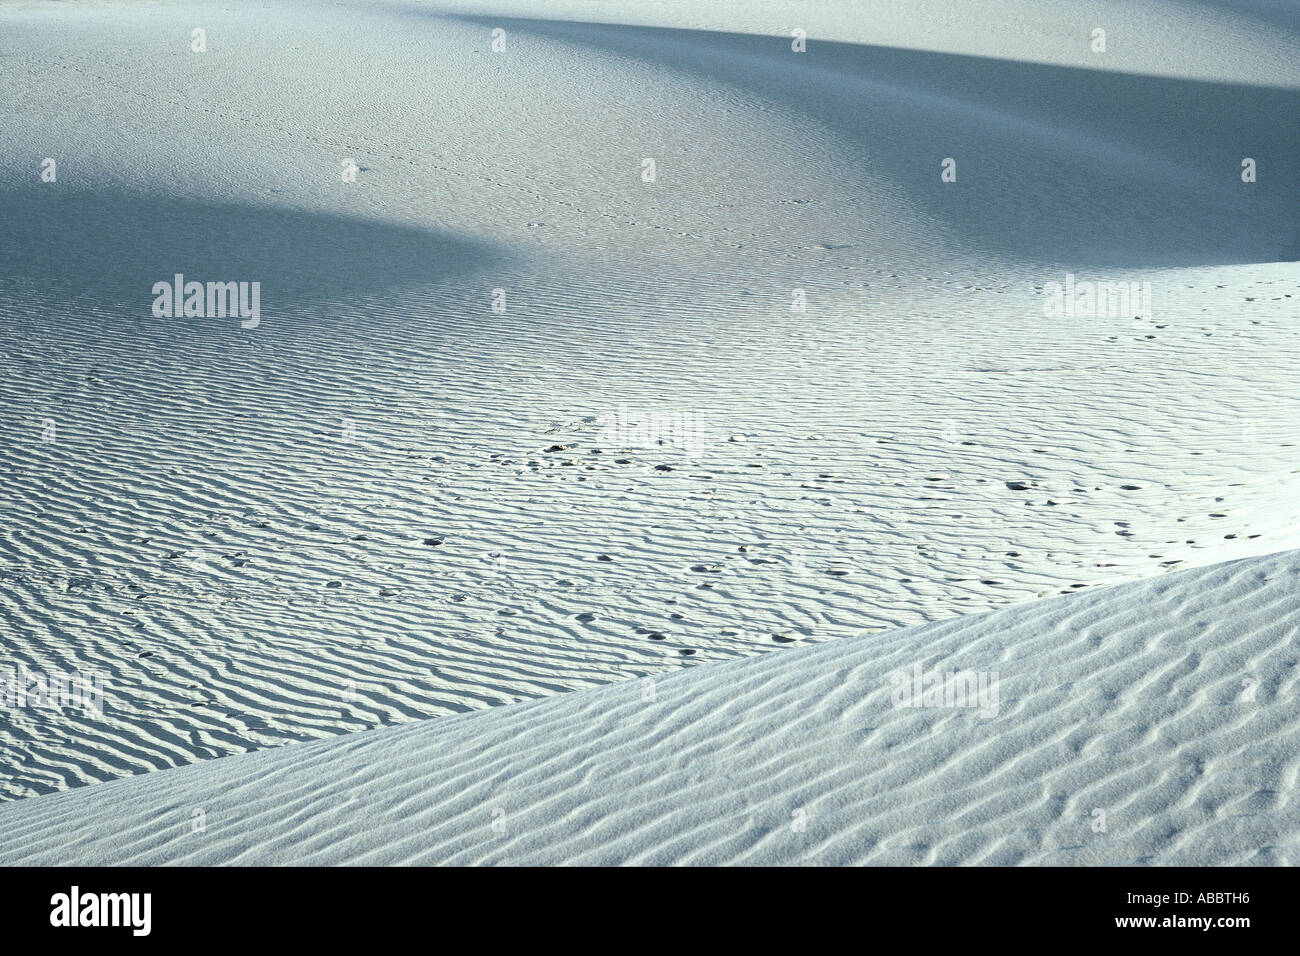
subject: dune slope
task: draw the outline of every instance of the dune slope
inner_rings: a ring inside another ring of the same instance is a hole
[[[104,717],[41,708],[0,711],[0,799],[18,799],[248,751],[522,701],[807,644],[891,630],[1300,545],[1300,329],[1297,325],[1297,211],[1300,33],[1280,3],[1150,2],[774,2],[322,3],[0,3],[0,666],[105,676]],[[260,283],[262,320],[154,317],[152,286],[174,277]],[[1152,304],[1139,315],[1047,316],[1044,291],[1067,276],[1151,284]],[[1241,181],[1242,156],[1258,162],[1258,181]],[[1097,25],[1107,28],[1107,53],[1089,49]],[[794,27],[808,30],[807,52],[791,49]]]
[[[1299,551],[1187,571],[921,627],[781,652],[479,712],[232,757],[0,806],[0,862],[13,863],[161,864],[376,863],[576,863],[1295,864],[1300,858]],[[984,707],[904,706],[893,676],[917,671],[996,673],[999,690],[980,699]]]

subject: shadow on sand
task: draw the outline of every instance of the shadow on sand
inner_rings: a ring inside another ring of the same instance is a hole
[[[456,16],[485,30],[499,26],[518,34],[509,56],[527,57],[529,36],[585,46],[637,59],[724,88],[737,88],[784,107],[804,124],[796,133],[818,150],[819,127],[850,143],[864,182],[883,180],[902,190],[909,204],[958,246],[980,254],[1070,265],[1133,268],[1300,260],[1296,183],[1300,183],[1300,96],[1298,90],[1177,79],[810,39],[806,54],[792,54],[789,38],[583,22]],[[939,165],[946,156],[958,159],[958,183],[942,184]],[[1258,182],[1242,183],[1244,157],[1257,161]],[[755,190],[765,189],[761,164],[735,174],[752,177]],[[699,136],[710,136],[707,100],[701,103]],[[693,132],[665,129],[665,143]]]
[[[183,273],[187,280],[261,282],[262,312],[282,312],[337,300],[380,294],[417,284],[434,284],[468,274],[506,260],[504,248],[416,228],[361,220],[342,215],[180,198],[137,195],[113,189],[81,192],[34,182],[31,186],[0,188],[0,209],[5,210],[6,224],[0,235],[0,287],[35,305],[68,308],[87,306],[121,308],[127,315],[151,316],[153,284]]]

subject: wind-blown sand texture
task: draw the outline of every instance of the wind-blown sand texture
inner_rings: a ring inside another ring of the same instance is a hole
[[[683,673],[218,760],[0,806],[0,862],[28,864],[337,864],[341,863],[646,864],[1295,864],[1300,857],[1300,662],[1300,552],[1213,566],[933,624],[695,668]],[[893,673],[910,673],[921,670],[991,670],[999,673],[999,712],[987,717],[972,709],[895,707]]]
[[[16,2],[0,9],[0,666],[105,675],[106,711],[0,709],[0,797],[46,836],[3,854],[60,856],[45,813],[127,792],[103,783],[136,774],[147,807],[182,785],[215,794],[219,779],[309,760],[349,770],[275,779],[315,791],[394,773],[392,794],[347,790],[379,817],[423,787],[440,837],[421,843],[346,831],[354,806],[311,822],[253,812],[198,842],[140,832],[111,851],[124,859],[284,859],[926,861],[1294,860],[1295,771],[1291,672],[1281,598],[1206,606],[1201,630],[1093,590],[1300,547],[1300,216],[1300,15],[1286,2],[1043,1],[781,2],[273,3]],[[937,711],[896,714],[890,764],[880,715],[855,728],[871,759],[841,767],[843,739],[797,743],[771,720],[831,729],[872,700],[827,687],[841,670],[865,681],[895,659],[930,659],[947,638],[1051,659],[987,726]],[[711,764],[681,765],[639,818],[547,817],[549,805],[594,813],[585,773],[588,759],[641,779],[618,755],[679,738],[634,706],[648,676],[702,747],[731,748],[728,713],[774,790],[718,784]],[[476,803],[436,800],[446,782],[404,762],[452,745],[446,773],[542,774],[510,813],[509,838],[483,842]],[[152,285],[173,277],[261,282],[261,322],[152,316]],[[1069,273],[1084,281],[1151,283],[1149,315],[1046,316],[1046,292]],[[610,717],[607,757],[581,755],[557,732],[520,757],[472,735]],[[770,818],[736,830],[754,806],[789,816],[794,776],[823,787],[803,840],[782,843]],[[1134,615],[1112,638],[1138,655],[1127,670],[1066,625]],[[1104,842],[1075,830],[1093,791],[1128,814]],[[1268,728],[1238,780],[1201,783],[1239,758],[1236,720]],[[634,426],[686,417],[699,442],[657,444]],[[63,843],[68,858],[107,853],[93,820]],[[1063,696],[1062,685],[1095,671],[1112,698]],[[290,749],[173,774],[154,772],[290,743]],[[1229,700],[1254,667],[1263,682],[1254,711]],[[763,684],[727,705],[721,689],[752,676]],[[1020,642],[979,629],[995,619],[1023,629]],[[403,731],[303,743],[411,721]],[[550,821],[528,842],[520,814]],[[42,158],[58,160],[57,182],[40,180]]]

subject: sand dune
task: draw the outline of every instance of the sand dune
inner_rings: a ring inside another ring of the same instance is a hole
[[[936,624],[804,648],[505,707],[244,755],[0,806],[0,862],[33,864],[641,863],[890,864],[1295,864],[1300,850],[1300,711],[1296,707],[1300,553],[1291,552],[1179,573]],[[997,695],[985,694],[986,707],[900,706],[894,675],[917,671],[996,673]]]
[[[120,859],[338,859],[816,859],[823,846],[869,861],[1295,860],[1286,745],[1279,605],[1270,584],[1237,611],[1205,612],[1203,633],[1158,616],[1114,630],[1136,663],[1102,669],[1116,698],[1095,713],[1137,727],[1110,780],[1087,763],[1090,704],[1053,695],[1102,660],[1073,630],[1162,591],[1165,573],[1300,547],[1298,334],[1300,23],[1286,3],[1057,2],[898,3],[275,3],[260,5],[29,2],[0,6],[0,666],[105,675],[106,711],[0,710],[0,796],[34,828],[30,854],[59,855],[44,813],[74,814],[75,797],[24,799],[94,783],[84,799],[119,800],[104,781],[144,773],[148,800],[303,759],[350,770],[306,775],[284,788],[348,787],[355,774],[401,774],[382,808],[443,782],[420,767],[364,767],[393,750],[413,760],[455,742],[441,773],[505,773],[528,753],[471,744],[470,735],[624,712],[607,759],[677,737],[625,699],[647,676],[701,695],[674,718],[726,750],[721,674],[772,676],[735,706],[756,735],[755,766],[823,767],[822,843],[778,844],[772,821],[724,836],[716,820],[749,810],[705,765],[680,766],[634,820],[577,815],[589,838],[545,815],[588,760],[542,732],[559,775],[519,798],[539,836],[476,842],[487,789],[462,804],[439,788],[421,807],[448,826],[439,844],[345,833],[349,817],[251,815],[193,845],[136,829]],[[978,614],[1015,604],[996,619],[1043,632],[1016,645],[1051,662],[1003,713],[1065,754],[1050,794],[1027,781],[1057,758],[1013,735],[1011,764],[993,769],[982,724],[931,741],[923,713],[891,717],[916,773],[803,762],[770,714],[827,729],[855,708],[791,661],[877,678],[893,661],[996,646]],[[259,281],[262,320],[155,318],[150,287],[179,273],[200,281]],[[1151,283],[1152,305],[1140,315],[1047,316],[1044,294],[1067,279]],[[1228,691],[1260,662],[1264,736],[1241,780],[1198,785],[1195,767],[1236,767]],[[1106,843],[1071,830],[1094,791],[1129,814]],[[747,797],[787,817],[798,789],[780,784]],[[1226,597],[1246,585],[1250,564],[1207,572]],[[289,750],[173,773],[153,772],[289,743]],[[1140,689],[1198,687],[1195,712]],[[654,806],[702,799],[699,834],[675,811]],[[693,441],[656,441],[656,428],[687,419]],[[1146,578],[1114,606],[1088,591]],[[302,742],[413,721],[407,729],[306,745]],[[1261,563],[1270,582],[1292,573],[1282,556]],[[1202,663],[1175,681],[1184,641]],[[86,858],[108,852],[88,822]],[[837,772],[874,793],[840,794]],[[1107,53],[1088,47],[1095,26],[1107,28]],[[808,52],[792,52],[792,28],[808,30]],[[957,819],[981,820],[977,835],[957,837]],[[1205,742],[1177,735],[1205,720]],[[994,820],[1022,828],[999,841]]]

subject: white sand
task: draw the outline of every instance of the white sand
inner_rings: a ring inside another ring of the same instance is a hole
[[[1184,572],[916,628],[786,651],[635,682],[204,763],[0,806],[0,862],[34,864],[753,863],[776,864],[1296,864],[1300,859],[1300,708],[1296,708],[1300,552]],[[1000,706],[988,719],[971,709],[894,707],[891,673],[923,670],[997,671]]]
[[[58,791],[229,755],[576,691],[729,659],[722,672],[781,644],[853,639],[853,654],[889,654],[917,625],[1015,604],[1036,616],[1037,599],[1300,546],[1300,335],[1297,331],[1300,25],[1293,3],[949,2],[794,2],[274,3],[264,5],[26,2],[0,8],[0,666],[106,675],[104,717],[36,708],[0,712],[0,794],[33,814]],[[196,280],[260,281],[262,320],[153,317],[151,286],[179,271]],[[1085,280],[1150,282],[1152,316],[1046,317],[1042,289],[1070,272]],[[601,433],[624,405],[633,418],[693,416],[703,444],[681,449]],[[950,768],[994,804],[1016,800],[1011,781],[958,751],[895,771],[925,781]],[[1036,859],[1065,842],[945,844],[932,832],[915,859]],[[1152,838],[1179,801],[1145,805],[1144,836],[1092,859],[1183,858],[1182,837]],[[1206,855],[1219,859],[1271,858],[1261,830],[1295,804],[1282,799]],[[1123,712],[1178,767],[1183,745],[1159,736],[1164,703],[1137,696]],[[1177,623],[1152,617],[1142,635],[1152,668]],[[1054,675],[1087,661],[1086,647],[1058,636]],[[1207,616],[1208,640],[1235,623],[1227,610]],[[668,843],[618,837],[627,857]],[[858,841],[853,858],[904,859]],[[58,182],[40,182],[42,158],[58,160]],[[1243,675],[1225,669],[1203,679],[1226,688]],[[943,158],[957,159],[958,182],[940,182]],[[808,30],[807,53],[790,50],[792,28]],[[1107,29],[1107,53],[1088,48],[1096,26]],[[1240,181],[1245,156],[1257,161],[1258,182]],[[207,52],[190,52],[192,29],[206,30]],[[344,158],[360,166],[355,184],[340,181]],[[412,858],[398,846],[374,844],[377,856]]]

